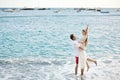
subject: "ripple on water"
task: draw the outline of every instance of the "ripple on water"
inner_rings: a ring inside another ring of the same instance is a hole
[[[113,62],[110,60],[105,60],[101,62],[108,64]]]
[[[113,59],[120,59],[119,56],[113,56],[112,60]]]

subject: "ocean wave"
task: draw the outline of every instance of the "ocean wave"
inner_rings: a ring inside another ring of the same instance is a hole
[[[61,65],[66,64],[66,61],[68,60],[62,59],[54,59],[48,58],[50,59],[46,58],[16,58],[12,59],[0,59],[0,64],[3,65],[16,64],[29,64],[36,65],[34,64],[41,65]]]

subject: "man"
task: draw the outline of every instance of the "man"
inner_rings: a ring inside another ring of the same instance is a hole
[[[70,38],[71,39],[73,43],[73,47],[75,55],[76,63],[75,70],[75,74],[76,76],[78,72],[78,68],[79,58],[80,50],[84,50],[84,46],[83,48],[82,45],[76,41],[76,37],[73,33],[72,35],[71,33]]]

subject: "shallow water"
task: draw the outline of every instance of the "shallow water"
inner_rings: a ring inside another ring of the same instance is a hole
[[[41,79],[48,80],[71,80],[75,79],[74,76],[74,71],[75,61],[74,59],[71,40],[69,39],[69,35],[72,33],[76,34],[78,38],[79,39],[81,35],[81,30],[86,27],[89,23],[89,43],[87,51],[87,54],[92,57],[98,60],[98,65],[97,68],[94,64],[90,63],[91,67],[90,71],[86,72],[84,80],[91,80],[89,79],[96,80],[115,80],[120,78],[120,69],[119,71],[120,63],[120,33],[119,35],[120,27],[120,13],[112,14],[113,13],[107,14],[102,14],[94,12],[87,12],[82,12],[82,15],[79,13],[75,13],[72,9],[70,12],[66,11],[56,14],[55,12],[54,14],[52,10],[50,11],[24,11],[16,12],[12,13],[0,12],[0,80],[43,80]],[[76,79],[80,80],[80,76]],[[83,15],[83,13],[85,13],[85,15]],[[87,14],[90,13],[90,15]]]

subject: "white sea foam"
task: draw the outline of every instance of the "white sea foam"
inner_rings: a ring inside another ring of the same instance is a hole
[[[50,58],[36,58],[28,57],[30,58],[18,59],[17,58],[11,59],[5,59],[7,60],[1,59],[0,62],[0,80],[57,80],[55,79],[60,80],[81,80],[81,77],[79,76],[76,78],[74,77],[74,73],[75,61],[73,57],[65,58],[61,59],[63,58],[54,59]],[[96,67],[93,63],[90,63],[90,70],[87,72],[85,69],[85,77],[84,75],[83,80],[116,80],[120,79],[120,68],[119,70],[120,64],[120,55],[113,55],[109,56],[104,56],[98,59],[97,58],[98,64]],[[79,74],[80,76],[80,68],[79,70]]]

